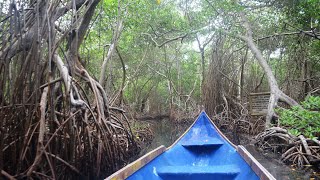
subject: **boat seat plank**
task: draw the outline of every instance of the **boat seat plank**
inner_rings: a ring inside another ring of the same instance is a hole
[[[219,147],[224,144],[223,141],[220,140],[216,138],[205,138],[200,140],[194,141],[186,141],[181,143],[182,146],[185,147],[199,147],[197,146],[202,147]]]
[[[197,175],[195,176],[204,175],[208,177],[218,177],[216,176],[223,177],[236,177],[240,172],[240,168],[236,165],[222,165],[218,166],[166,166],[160,167],[156,170],[158,175],[161,177],[171,177],[188,176]]]

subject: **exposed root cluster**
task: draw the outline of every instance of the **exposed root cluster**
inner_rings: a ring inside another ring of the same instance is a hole
[[[255,124],[249,121],[250,117],[249,112],[247,108],[241,104],[233,100],[227,101],[227,98],[225,98],[225,103],[219,107],[215,108],[218,109],[222,109],[221,113],[216,113],[213,119],[216,125],[223,130],[226,130],[230,132],[239,133],[244,133],[248,134],[252,133],[252,130],[254,130],[253,126],[255,126]]]
[[[151,127],[152,125],[151,126],[148,122],[146,125],[143,125],[133,126],[133,133],[136,141],[139,148],[140,149],[144,148],[145,146],[150,144],[154,138],[154,134]]]
[[[21,119],[23,123],[19,123],[16,119],[20,116],[24,116],[25,112],[23,108],[12,107],[2,108],[0,113],[5,116],[5,126],[3,140],[3,155],[4,169],[2,173],[5,177],[20,178],[30,177],[41,179],[60,179],[81,178],[85,177],[90,178],[102,178],[121,167],[131,157],[136,153],[137,149],[125,115],[123,112],[116,111],[110,108],[110,115],[104,119],[97,120],[96,107],[75,109],[64,113],[56,110],[54,115],[56,118],[52,119],[44,112],[47,111],[50,115],[50,110],[40,106],[39,112],[36,112],[34,117],[30,120]],[[38,119],[36,114],[40,114]],[[15,114],[8,116],[14,112]]]
[[[307,166],[314,165],[318,166],[320,162],[320,142],[317,140],[306,138],[302,135],[297,137],[292,135],[288,133],[288,131],[279,127],[272,127],[263,132],[259,134],[255,137],[256,141],[256,145],[263,149],[267,150],[271,150],[278,153],[282,154],[281,161],[293,164],[300,168]]]
[[[76,1],[57,1],[34,0],[30,1],[22,1],[18,4],[10,0],[8,14],[3,14],[3,19],[0,23],[1,27],[0,56],[0,165],[1,172],[0,178],[21,179],[102,179],[121,167],[136,151],[136,145],[127,120],[123,110],[116,107],[112,107],[105,89],[86,70],[81,63],[79,48],[85,37],[95,10],[100,0]],[[68,27],[62,25],[67,23]]]

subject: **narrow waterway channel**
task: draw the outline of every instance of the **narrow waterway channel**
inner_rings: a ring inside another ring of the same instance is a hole
[[[297,180],[312,179],[309,172],[298,170],[292,167],[286,165],[279,161],[280,157],[278,155],[271,153],[265,153],[260,151],[254,146],[250,144],[241,144],[246,147],[249,152],[273,175],[276,179],[283,180],[293,180],[291,179]],[[168,147],[180,136],[181,136],[192,123],[193,122],[187,122],[181,125],[179,123],[179,127],[174,125],[167,119],[158,120],[151,122],[153,127],[154,133],[154,138],[151,144],[143,149],[140,154],[142,155],[152,150],[161,145]],[[244,141],[247,142],[249,141]]]

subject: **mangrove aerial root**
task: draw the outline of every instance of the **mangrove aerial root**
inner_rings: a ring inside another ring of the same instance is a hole
[[[293,164],[300,168],[313,165],[318,165],[320,161],[320,145],[319,141],[314,139],[306,138],[302,135],[300,135],[297,137],[288,133],[288,131],[279,127],[272,127],[259,134],[255,137],[256,141],[255,144],[261,148],[267,150],[271,150],[278,153],[282,153],[281,160],[284,162]]]

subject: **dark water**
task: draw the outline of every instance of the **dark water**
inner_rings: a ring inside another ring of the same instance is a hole
[[[310,173],[302,170],[299,170],[293,167],[283,164],[280,160],[280,156],[272,153],[268,153],[260,151],[254,146],[252,145],[245,145],[246,149],[267,169],[276,179],[283,180],[289,180],[294,179],[292,180],[306,179],[310,179]]]
[[[166,147],[168,147],[174,143],[187,129],[193,122],[186,122],[182,124],[176,125],[173,123],[168,119],[164,119],[160,120],[154,121],[152,123],[154,135],[154,138],[150,145],[148,145],[145,149],[141,151],[140,155],[142,155],[153,150],[161,145],[163,145]]]
[[[278,156],[272,153],[265,153],[258,150],[255,146],[248,144],[243,144],[250,153],[278,180],[291,180],[291,179],[295,180],[312,179],[309,172],[298,170],[294,168],[281,163]],[[141,155],[146,153],[152,150],[161,145],[169,146],[176,141],[176,139],[182,135],[193,122],[187,122],[183,124],[176,125],[172,125],[172,122],[166,119],[158,120],[153,123],[154,138],[151,144],[142,151]]]

